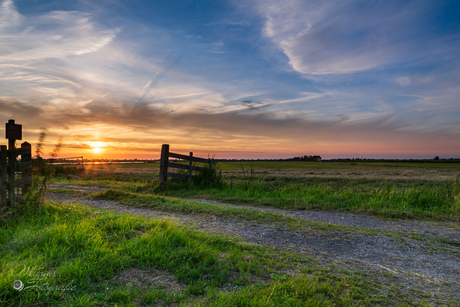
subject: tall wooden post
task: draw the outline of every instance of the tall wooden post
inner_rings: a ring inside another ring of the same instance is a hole
[[[22,195],[24,196],[30,189],[32,185],[32,157],[31,150],[32,152],[31,146],[32,145],[27,142],[25,142],[21,144],[21,165],[22,177],[21,175],[22,183]]]
[[[193,160],[193,152],[190,152],[189,157],[189,171],[188,180],[190,184],[192,180],[192,176]]]
[[[7,170],[8,174],[8,182],[7,186],[8,192],[8,202],[11,207],[13,206],[14,198],[14,191],[15,185],[14,187],[15,180],[16,158],[16,154],[14,146],[14,142],[12,147],[11,144],[11,139],[9,143],[8,154],[8,166]]]
[[[159,176],[160,182],[166,182],[167,178],[168,167],[169,153],[169,144],[163,144],[162,147],[161,151],[160,166],[160,172]]]
[[[4,206],[6,206],[7,194],[7,189],[6,185],[7,181],[7,146],[5,145],[1,145],[0,148],[0,208]]]
[[[8,179],[8,201],[12,207],[14,198],[15,180],[16,160],[17,155],[15,145],[16,140],[22,140],[22,125],[15,124],[15,120],[11,119],[6,123],[6,127],[5,131],[6,133],[6,137],[8,140]]]

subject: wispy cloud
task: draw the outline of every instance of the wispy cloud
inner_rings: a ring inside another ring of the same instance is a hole
[[[263,31],[265,35],[278,45],[289,58],[289,62],[293,69],[304,74],[345,74],[368,70],[390,64],[400,63],[407,60],[420,59],[430,53],[436,53],[440,51],[439,44],[429,44],[427,40],[434,42],[439,40],[438,36],[424,32],[423,27],[431,9],[432,1],[413,1],[409,2],[387,1],[375,1],[364,4],[357,0],[319,1],[283,0],[285,1],[255,1],[256,9],[266,19]]]
[[[396,77],[394,81],[398,84],[402,86],[406,86],[410,84],[411,82],[410,78],[408,77]]]

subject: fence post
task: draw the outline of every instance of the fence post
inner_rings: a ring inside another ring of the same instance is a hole
[[[6,186],[7,168],[7,146],[5,145],[1,145],[0,148],[0,208],[4,206],[6,206],[6,202],[7,196],[6,198],[7,190]]]
[[[15,182],[16,160],[17,157],[15,149],[15,140],[13,140],[9,139],[8,158],[8,165],[7,169],[8,175],[8,182],[7,186],[8,192],[8,202],[10,207],[13,207],[14,202]]]
[[[160,175],[159,173],[160,182],[166,182],[167,178],[168,167],[169,153],[169,144],[163,144],[162,146],[160,162]]]
[[[30,189],[32,184],[32,163],[31,146],[32,145],[27,142],[25,142],[21,144],[21,150],[26,151],[28,151],[26,153],[22,153],[21,157],[22,185],[22,193],[23,197]]]
[[[188,180],[190,184],[192,180],[192,176],[193,160],[193,152],[190,152],[189,159],[189,175]]]

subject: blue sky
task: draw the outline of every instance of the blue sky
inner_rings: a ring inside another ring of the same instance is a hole
[[[25,137],[35,142],[41,127],[47,127],[50,146],[62,139],[65,152],[89,154],[96,145],[105,149],[99,155],[110,157],[156,157],[162,142],[180,150],[214,154],[221,158],[273,158],[307,154],[318,154],[326,158],[341,157],[460,157],[460,1],[290,1],[116,1],[58,1],[2,0],[0,6],[0,120],[13,118],[24,126]]]

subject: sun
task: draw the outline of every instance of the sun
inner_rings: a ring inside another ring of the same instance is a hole
[[[92,149],[93,153],[97,153],[96,154],[100,153],[104,151],[105,144],[102,142],[92,142],[88,144],[92,147]]]

